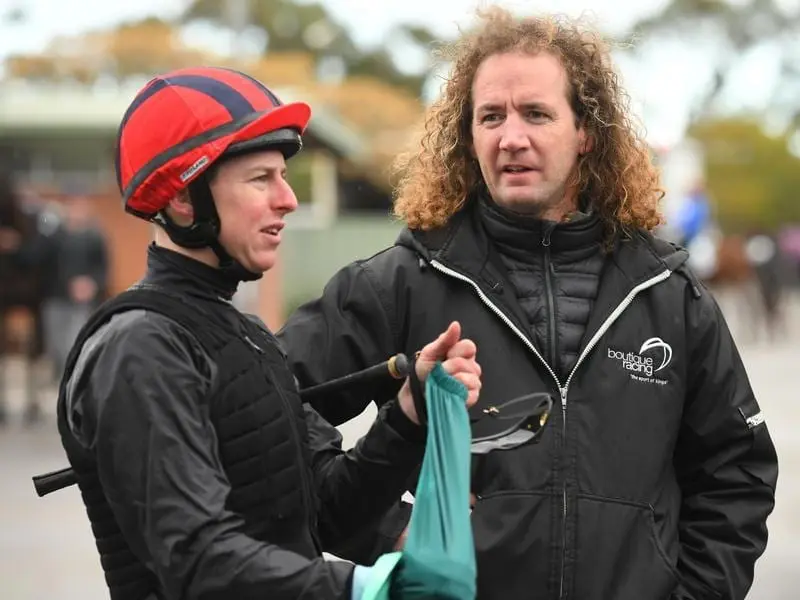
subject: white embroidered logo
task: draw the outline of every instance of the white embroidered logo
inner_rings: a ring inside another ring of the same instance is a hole
[[[663,350],[663,359],[659,367],[653,371],[657,372],[668,366],[672,358],[672,350],[671,346],[658,337],[654,337],[645,341],[642,345],[639,354],[641,355],[648,350],[659,348]]]
[[[671,362],[673,355],[671,346],[658,336],[646,340],[641,346],[638,353],[629,351],[623,351],[608,347],[607,352],[607,357],[619,361],[623,369],[629,372],[632,379],[643,382],[665,385],[668,381],[654,377],[654,374],[666,368]]]

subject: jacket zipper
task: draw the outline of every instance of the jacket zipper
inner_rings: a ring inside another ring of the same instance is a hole
[[[552,271],[553,267],[551,259],[550,238],[552,231],[552,227],[546,229],[542,239],[542,245],[544,248],[544,268],[548,317],[548,326],[549,348],[550,352],[548,357],[551,365],[556,365],[558,356],[557,343],[557,337],[555,311],[555,299],[554,299]]]
[[[632,289],[597,330],[578,358],[563,387],[552,367],[546,362],[531,342],[519,329],[486,295],[477,283],[468,277],[445,266],[436,260],[429,262],[433,268],[449,276],[471,285],[485,305],[507,325],[539,359],[553,378],[560,393],[562,408],[562,437],[566,440],[566,422],[567,394],[569,386],[579,366],[605,333],[632,302],[639,293],[665,280],[672,274],[668,269],[638,285]],[[562,514],[563,518],[562,537],[562,553],[559,589],[559,598],[563,599],[566,551],[567,492],[565,479],[562,491]]]
[[[553,279],[554,273],[550,273],[553,267],[551,257],[551,245],[550,238],[553,228],[549,227],[545,229],[542,239],[542,245],[544,249],[544,268],[546,297],[548,317],[549,359],[551,365],[556,365],[558,358],[557,340],[559,335],[556,330],[555,301],[553,289]],[[559,596],[563,596],[563,578],[565,559],[567,534],[566,530],[567,524],[567,495],[566,482],[562,487],[562,539],[561,578]],[[562,439],[566,448],[566,387],[558,386],[562,404]]]
[[[432,260],[430,263],[433,268],[445,274],[468,284],[476,291],[479,297],[487,307],[511,329],[523,342],[526,346],[540,361],[550,374],[555,382],[558,389],[562,390],[559,380],[551,366],[547,363],[533,344],[525,334],[494,304],[490,300],[479,286],[472,280],[468,277],[449,268],[440,263],[436,260]]]

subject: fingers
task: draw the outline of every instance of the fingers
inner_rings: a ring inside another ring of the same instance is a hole
[[[475,360],[461,357],[456,357],[445,360],[442,364],[443,369],[449,374],[455,376],[461,373],[473,374],[479,377],[481,374],[481,367]]]
[[[472,340],[466,339],[461,339],[448,350],[447,355],[448,359],[457,357],[461,357],[469,359],[474,359],[477,354],[477,346]]]
[[[428,362],[433,362],[445,358],[450,350],[456,345],[459,340],[461,333],[461,327],[459,323],[454,320],[448,327],[437,339],[427,345],[421,350],[419,359]]]
[[[453,377],[460,382],[467,388],[468,392],[476,392],[480,390],[481,384],[480,377],[473,373],[460,372],[453,375]]]
[[[477,346],[473,341],[468,339],[460,339],[461,333],[460,322],[454,321],[448,327],[438,338],[424,347],[421,351],[416,362],[416,368],[417,376],[422,380],[426,377],[437,361],[441,361],[444,370],[463,384],[467,389],[468,394],[466,403],[469,408],[476,404],[481,386],[481,366],[476,362]]]
[[[481,367],[475,360],[461,357],[455,357],[449,359],[442,363],[442,366],[447,373],[460,382],[466,387],[468,393],[466,403],[468,408],[474,406],[477,402],[480,393],[481,385]]]
[[[461,331],[461,325],[457,322],[452,322],[446,331],[441,334],[438,338],[424,347],[420,353],[419,359],[427,363],[457,357],[472,359],[477,355],[477,346],[472,340],[466,339],[460,339]]]

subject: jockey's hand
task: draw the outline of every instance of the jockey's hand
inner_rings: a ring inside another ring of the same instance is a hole
[[[420,352],[415,362],[417,378],[424,383],[426,377],[431,372],[437,361],[441,361],[443,369],[450,375],[464,384],[468,392],[466,404],[468,408],[474,405],[477,401],[481,386],[481,369],[476,360],[477,349],[475,343],[468,339],[461,339],[461,325],[457,322],[452,322],[448,328],[435,340],[424,347]],[[406,380],[399,394],[400,405],[405,414],[416,424],[420,423],[411,394],[410,383]]]

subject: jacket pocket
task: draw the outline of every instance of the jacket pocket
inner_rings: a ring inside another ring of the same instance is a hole
[[[619,500],[583,495],[577,497],[577,513],[574,582],[572,598],[583,600],[666,600],[677,586],[679,577],[674,565],[663,548],[656,529],[654,511],[649,505]]]
[[[553,572],[552,530],[558,524],[553,522],[553,496],[543,492],[507,492],[494,493],[479,497],[473,509],[472,519],[478,574],[477,599],[482,600],[537,600],[552,597],[548,590]]]

